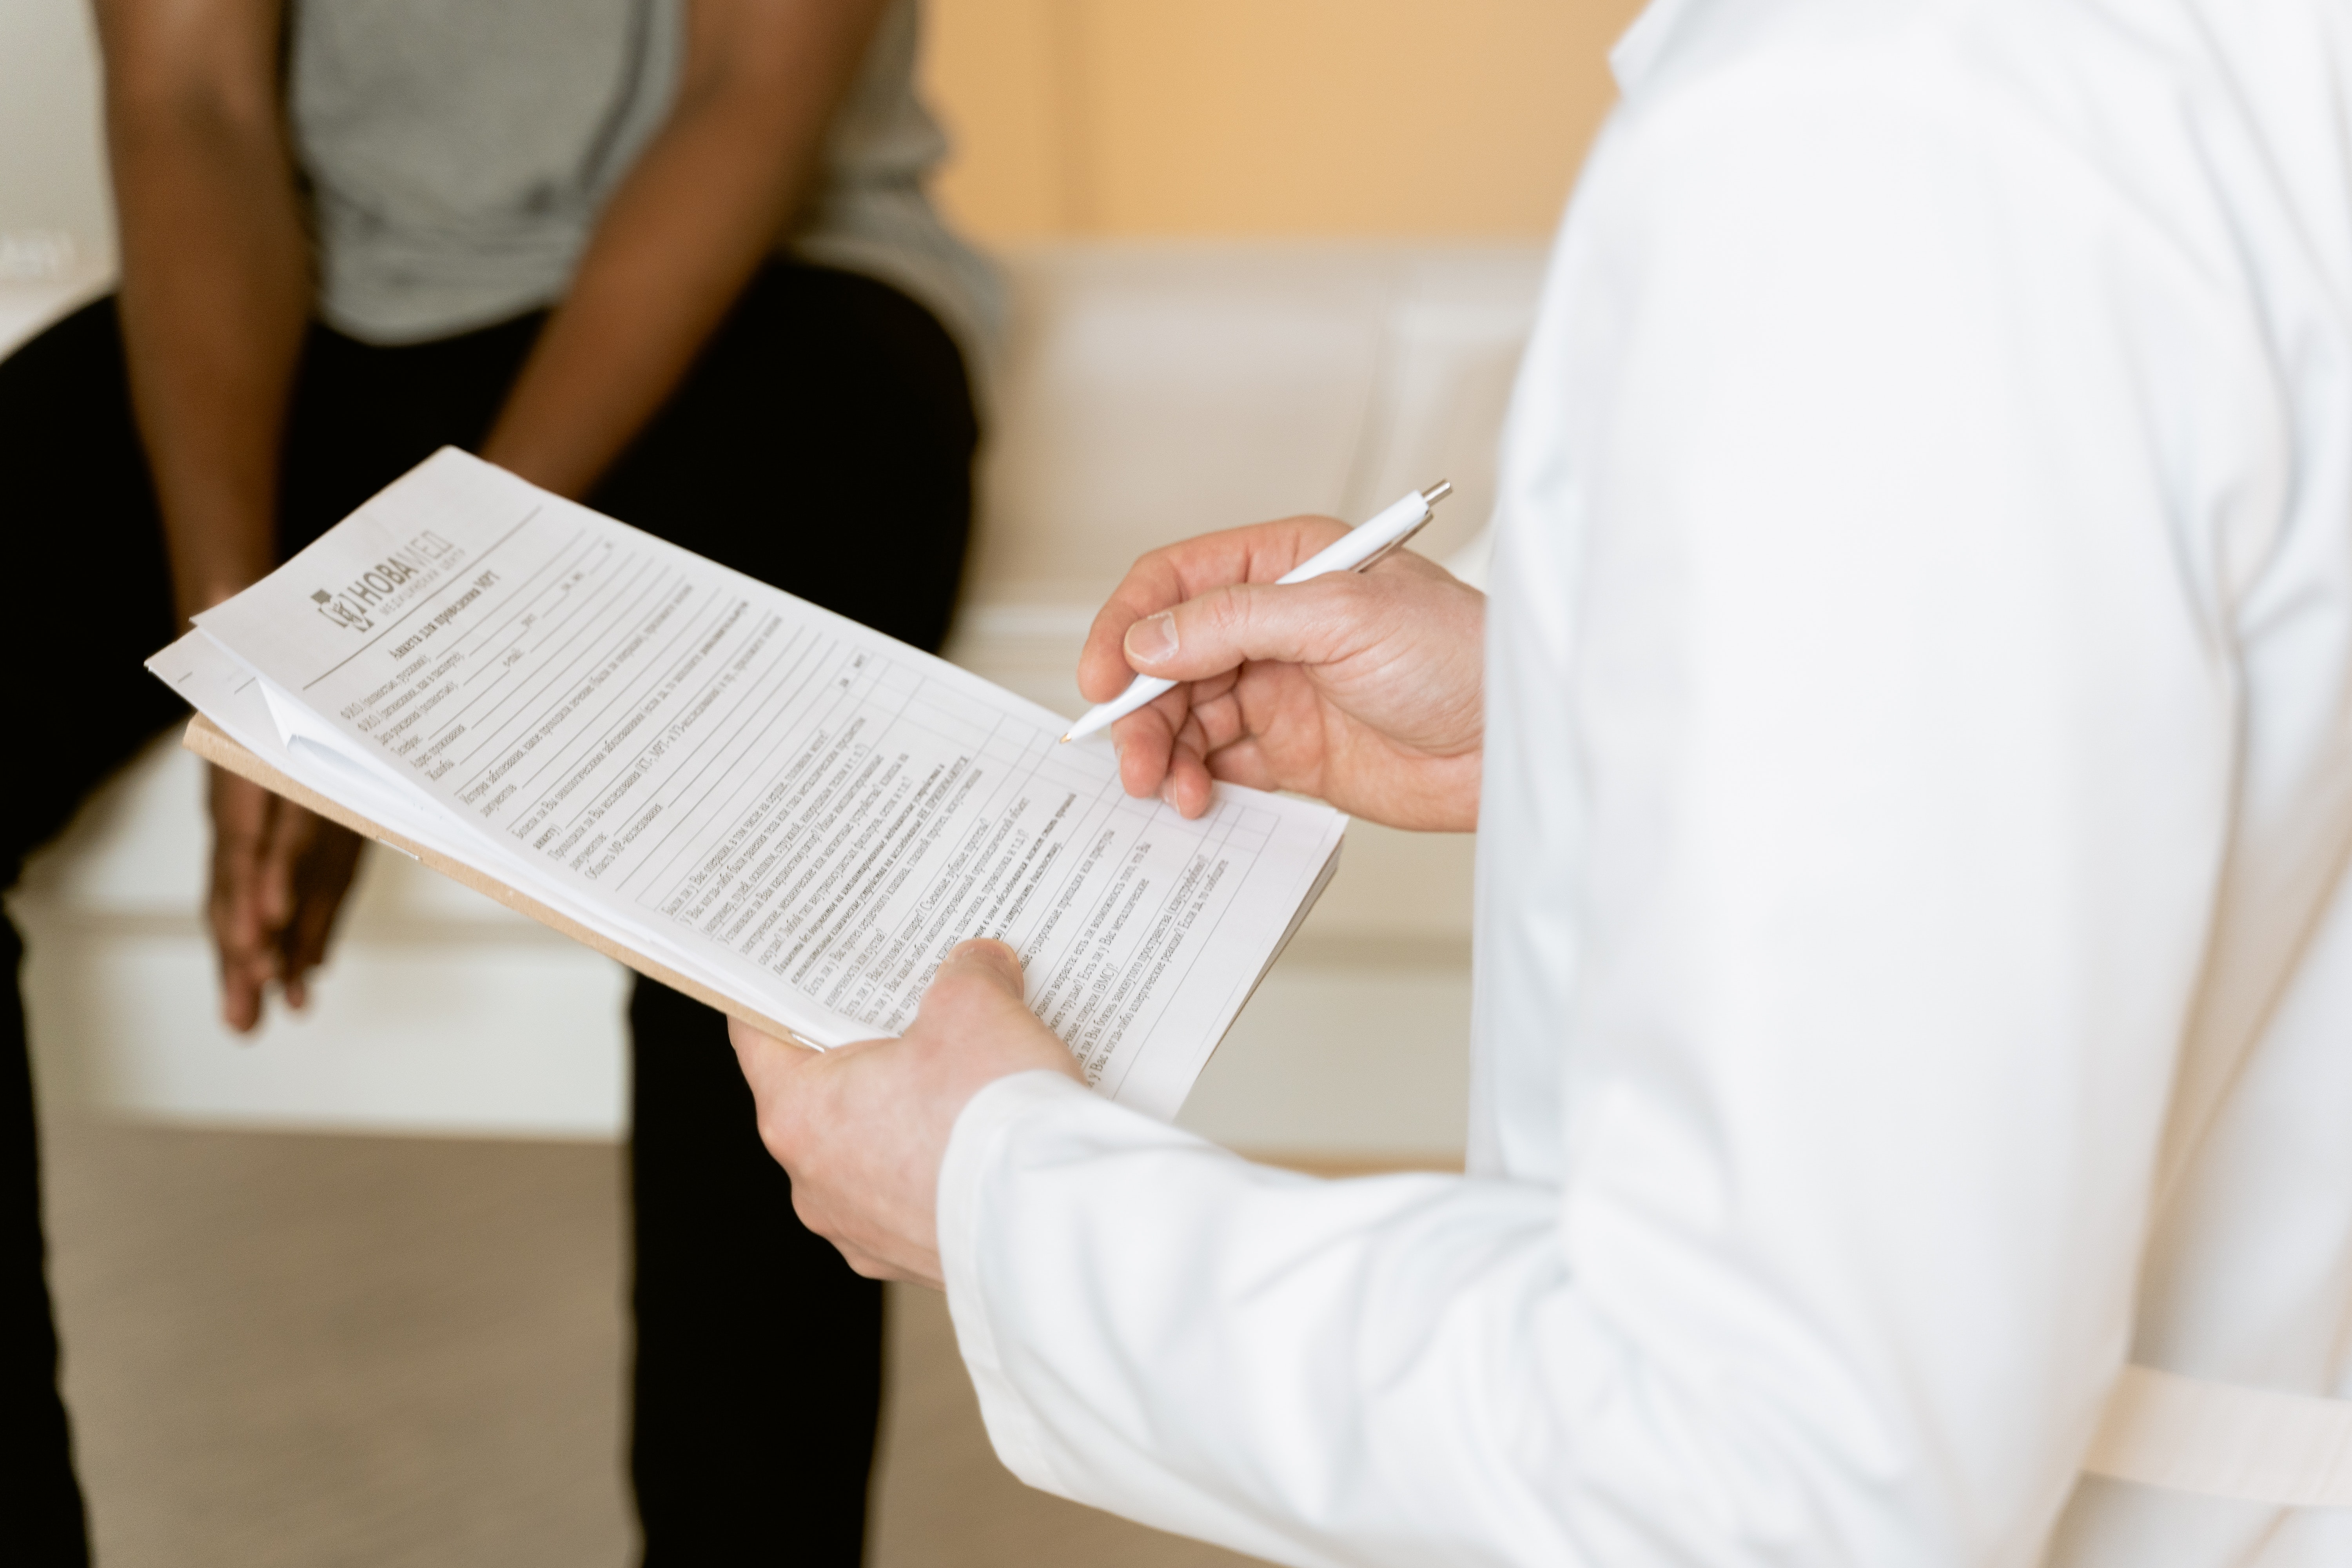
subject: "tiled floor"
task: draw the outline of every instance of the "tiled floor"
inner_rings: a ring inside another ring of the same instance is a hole
[[[615,1566],[633,1558],[621,1474],[620,1160],[611,1146],[186,1131],[63,1121],[46,1130],[52,1273],[67,1348],[66,1382],[102,1568]],[[988,1448],[939,1297],[904,1289],[891,1297],[893,1374],[869,1557],[883,1568],[955,1564],[961,1568],[1205,1568],[1245,1561],[1029,1491],[1002,1469]]]

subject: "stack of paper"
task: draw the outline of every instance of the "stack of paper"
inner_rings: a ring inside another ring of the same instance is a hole
[[[1170,1116],[1335,867],[1346,818],[1320,805],[1223,785],[1201,820],[1123,795],[1108,743],[1057,744],[1062,718],[953,666],[453,451],[444,449],[260,584],[215,609],[149,666],[199,710],[189,744],[727,1011],[824,1047],[904,1029],[935,966],[959,940],[996,936],[1022,953],[1029,1000],[1106,1095]]]

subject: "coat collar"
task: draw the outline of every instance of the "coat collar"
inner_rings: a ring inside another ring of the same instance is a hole
[[[1608,60],[1622,96],[1633,98],[1662,61],[1679,26],[1694,7],[1697,0],[1652,0],[1612,48]]]

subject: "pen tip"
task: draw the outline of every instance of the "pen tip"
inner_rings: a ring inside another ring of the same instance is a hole
[[[1059,739],[1058,743],[1069,743],[1072,739],[1071,734],[1066,732]]]

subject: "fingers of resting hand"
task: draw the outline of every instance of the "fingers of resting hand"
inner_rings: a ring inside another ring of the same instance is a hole
[[[274,935],[284,931],[295,916],[297,902],[297,879],[303,858],[316,837],[320,819],[306,809],[273,795],[258,861],[257,894],[259,917],[266,931]]]
[[[299,1008],[308,997],[290,956],[300,904],[299,880],[304,860],[316,838],[319,819],[306,810],[274,795],[268,799],[267,820],[251,876],[251,898],[257,938],[263,950],[257,959],[255,1009],[257,1019],[260,1009],[259,988],[274,977],[287,987],[287,1001]]]
[[[364,840],[338,824],[320,819],[316,824],[308,850],[301,857],[294,875],[294,910],[278,940],[282,963],[281,978],[288,1005],[299,1010],[308,1005],[307,975],[322,962],[340,910],[352,881]]]
[[[215,769],[209,782],[208,807],[213,822],[214,840],[207,913],[218,958],[224,1021],[238,1031],[249,1030],[259,1020],[263,988],[277,973],[278,952],[262,914],[259,883],[274,796],[257,784]]]
[[[1079,661],[1079,688],[1089,702],[1108,701],[1124,689],[1135,672],[1123,649],[1128,628],[1137,621],[1218,587],[1241,583],[1271,583],[1344,533],[1348,525],[1329,518],[1302,516],[1203,535],[1150,552],[1138,561],[1095,618]]]

